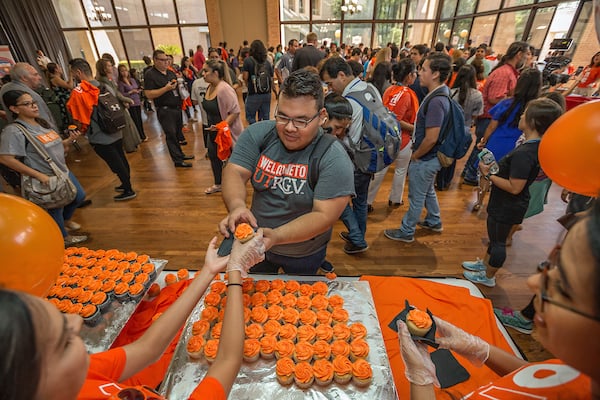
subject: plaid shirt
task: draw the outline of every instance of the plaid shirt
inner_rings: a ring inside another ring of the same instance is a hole
[[[512,96],[519,74],[517,70],[510,64],[505,64],[498,68],[491,73],[487,79],[483,88],[484,112],[481,118],[491,118],[489,111],[495,104],[490,103],[488,99],[495,99],[500,100],[506,97]]]

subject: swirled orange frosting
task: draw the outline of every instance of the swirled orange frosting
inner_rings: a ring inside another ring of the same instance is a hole
[[[331,344],[332,350],[332,355],[335,356],[339,356],[339,355],[347,357],[350,353],[350,347],[348,343],[346,341],[342,340],[336,340]]]
[[[352,336],[353,339],[364,339],[367,335],[367,330],[365,326],[361,323],[354,323],[350,325],[350,329]]]
[[[102,292],[95,292],[92,296],[90,301],[91,301],[92,304],[98,305],[102,304],[107,300],[107,296],[106,293]]]
[[[281,324],[276,320],[270,319],[264,323],[263,327],[265,335],[278,336],[280,332],[281,326]]]
[[[315,328],[311,325],[301,325],[298,329],[297,336],[299,341],[303,341],[302,340],[306,341],[311,342],[315,339],[316,333],[316,332]]]
[[[284,307],[295,307],[297,301],[297,297],[293,294],[289,293],[282,297],[281,304]]]
[[[352,362],[345,356],[335,356],[332,362],[334,369],[335,373],[339,375],[344,375],[352,373]]]
[[[213,292],[209,292],[211,293],[207,293],[205,297],[204,302],[207,306],[212,306],[216,307],[220,305],[221,299],[221,295]]]
[[[251,314],[251,319],[256,322],[262,324],[266,322],[268,318],[268,314],[267,309],[261,306],[257,306],[252,309]]]
[[[269,335],[264,335],[260,340],[261,351],[266,354],[272,354],[275,350],[277,342],[277,340],[275,336]]]
[[[314,309],[319,311],[324,310],[326,310],[329,304],[329,300],[323,295],[316,295],[312,298],[311,307]]]
[[[330,296],[328,300],[331,307],[335,309],[338,308],[342,308],[344,304],[344,298],[339,295],[335,294],[331,296]]]
[[[333,335],[333,329],[330,325],[326,324],[321,324],[316,327],[315,332],[318,339],[324,340],[328,342],[332,339]]]
[[[295,345],[294,344],[291,340],[287,339],[283,339],[278,342],[276,346],[276,350],[279,355],[279,357],[291,357],[295,349]]]
[[[255,282],[255,291],[258,292],[264,293],[268,292],[271,288],[269,281],[265,280],[259,280]]]
[[[177,277],[175,274],[169,273],[165,276],[164,280],[167,285],[173,284],[177,282]]]
[[[317,312],[316,311],[316,315],[317,321],[321,324],[330,325],[332,320],[331,313],[325,310],[321,310]]]
[[[271,305],[267,310],[270,319],[276,320],[280,320],[282,317],[283,312],[283,308],[278,305]]]
[[[66,280],[65,285],[69,286],[78,285],[80,278],[81,277],[75,276],[71,277],[70,277]]]
[[[285,283],[285,289],[287,293],[289,293],[296,294],[298,290],[300,285],[298,281],[294,280],[290,280]]]
[[[85,289],[91,291],[91,292],[95,292],[100,290],[102,285],[102,282],[98,280],[93,280],[85,286]]]
[[[70,300],[66,299],[62,300],[58,303],[58,308],[61,312],[66,313],[68,313],[73,304]]]
[[[94,305],[89,304],[87,305],[86,305],[81,309],[80,314],[81,317],[86,318],[94,315],[97,311],[97,307]]]
[[[189,278],[189,271],[188,269],[182,268],[177,271],[177,277],[179,281],[186,280]]]
[[[207,341],[204,347],[204,353],[207,358],[213,359],[216,357],[218,349],[219,344],[219,340],[215,339],[211,339]]]
[[[316,281],[318,282],[313,283],[312,288],[313,286],[313,293],[316,295],[326,295],[328,291],[328,286],[325,282],[321,281]]]
[[[154,264],[150,263],[144,263],[146,264],[142,264],[141,271],[148,274],[152,274],[155,270],[155,268]]]
[[[299,314],[299,318],[302,323],[306,325],[315,325],[317,320],[317,316],[315,312],[311,310],[307,309],[306,310],[302,310]]]
[[[56,298],[57,297],[60,299],[70,298],[72,295],[73,289],[69,287],[62,287],[57,290]],[[83,290],[80,288],[74,288],[76,289],[80,289],[82,293]],[[78,295],[79,293],[75,294]]]
[[[47,299],[47,301],[54,305],[57,309],[59,306],[60,300],[56,298],[51,298]]]
[[[289,324],[284,324],[283,326],[282,324],[279,334],[280,338],[283,339],[295,340],[297,336],[297,328],[295,325]]]
[[[135,261],[138,256],[138,254],[137,253],[132,251],[133,252],[129,252],[124,255],[124,259],[130,261]]]
[[[239,240],[243,240],[246,239],[251,236],[254,235],[254,230],[250,224],[246,223],[241,223],[236,226],[236,228],[234,234],[235,238]]]
[[[111,279],[108,279],[104,281],[101,288],[103,292],[109,292],[114,290],[116,285],[115,281]]]
[[[349,327],[343,323],[339,323],[333,326],[333,335],[334,339],[347,341],[350,337],[351,333]]]
[[[327,341],[323,340],[318,340],[314,343],[313,348],[315,357],[319,359],[329,359],[329,358],[331,354],[331,346]]]
[[[110,272],[105,270],[104,270],[98,274],[97,279],[102,282],[110,278]]]
[[[79,287],[84,288],[91,283],[95,279],[90,276],[82,276],[79,281],[78,286]]]
[[[210,322],[214,321],[218,316],[218,311],[216,307],[211,306],[207,306],[202,310],[201,315],[203,320],[204,319]]]
[[[273,290],[277,290],[281,291],[285,289],[285,283],[283,280],[279,279],[274,279],[276,280],[271,281],[271,289]]]
[[[245,293],[249,293],[254,292],[254,282],[253,278],[249,278],[251,277],[242,279],[242,284],[243,292]]]
[[[129,293],[132,295],[137,295],[143,292],[144,288],[143,284],[135,283],[129,286]]]
[[[201,351],[205,344],[205,340],[200,336],[191,336],[188,342],[186,347],[187,351],[191,353],[195,353]]]
[[[359,357],[352,365],[352,372],[354,376],[360,379],[368,379],[372,377],[372,370],[370,364],[365,360]]]
[[[303,340],[298,342],[295,346],[295,356],[298,361],[310,361],[312,358],[314,353],[313,346],[308,342]]]
[[[194,322],[192,326],[192,334],[195,335],[199,335],[201,336],[205,334],[210,328],[210,323],[206,320],[201,319],[201,320]]]
[[[322,381],[326,381],[332,379],[334,374],[334,368],[332,363],[325,359],[317,359],[313,364],[313,369],[315,378]]]
[[[130,264],[129,262],[125,261],[120,261],[117,265],[117,269],[124,272],[129,268]]]
[[[369,346],[367,342],[363,339],[354,339],[350,344],[350,349],[352,354],[356,357],[361,358],[365,358],[368,356],[369,352]]]
[[[94,267],[90,268],[90,270],[91,275],[95,278],[97,278],[99,274],[103,272],[103,269],[99,267]]]
[[[307,296],[299,296],[297,299],[296,304],[296,308],[300,310],[302,310],[310,308],[311,304],[311,299]]]
[[[276,374],[280,376],[284,376],[288,377],[294,374],[295,366],[295,364],[293,360],[289,357],[282,357],[277,361],[276,366]]]
[[[296,380],[302,383],[308,383],[314,378],[314,374],[312,366],[307,362],[299,362],[296,366],[294,372]]]
[[[247,307],[244,307],[244,320],[245,324],[248,324],[250,322],[251,316],[251,309]]]
[[[111,271],[116,271],[119,263],[115,260],[108,260],[106,263],[105,269]]]
[[[349,315],[347,311],[345,309],[341,308],[335,308],[332,313],[332,317],[333,321],[337,322],[341,322],[344,323],[348,321]]]
[[[134,278],[134,282],[137,283],[144,285],[150,280],[149,275],[145,273],[140,273]]]
[[[220,339],[222,328],[222,322],[218,322],[212,327],[211,332],[211,338],[214,339]]]
[[[251,296],[251,305],[254,307],[260,306],[264,306],[266,304],[267,300],[265,293],[257,292]]]
[[[424,329],[429,329],[432,325],[432,320],[430,316],[426,312],[417,309],[413,309],[408,312],[406,319],[407,321],[411,321],[413,323],[419,328]]]
[[[128,271],[132,273],[136,274],[140,272],[142,268],[142,266],[140,263],[134,262],[128,267]]]
[[[83,304],[79,303],[73,303],[68,312],[70,314],[79,314],[83,308]]]
[[[125,283],[120,283],[116,285],[114,290],[115,294],[119,295],[127,293],[129,289],[129,285],[128,285]]]
[[[328,272],[330,273],[326,273],[325,276],[328,280],[335,280],[337,278],[337,274],[334,272]]]
[[[136,257],[136,262],[137,262],[143,265],[143,264],[148,263],[150,259],[149,256],[144,254],[145,255],[138,255],[137,259]]]
[[[293,325],[297,324],[299,317],[299,313],[296,309],[288,307],[283,310],[282,319],[287,323],[293,324]]]
[[[226,292],[227,290],[226,284],[224,282],[220,281],[213,281],[213,283],[211,285],[211,290],[210,288],[211,293],[216,293],[220,295]]]
[[[257,355],[260,351],[261,347],[259,340],[254,338],[248,338],[250,339],[245,339],[243,353],[244,351],[244,356],[249,357],[253,357]]]
[[[313,294],[313,289],[312,285],[306,284],[301,284],[299,287],[298,292],[300,295],[301,296],[306,296],[311,297]]]
[[[258,339],[262,337],[264,333],[264,330],[261,324],[253,323],[245,327],[245,334],[247,338]]]
[[[276,305],[280,304],[283,296],[279,290],[270,290],[267,294],[267,303],[270,305]]]

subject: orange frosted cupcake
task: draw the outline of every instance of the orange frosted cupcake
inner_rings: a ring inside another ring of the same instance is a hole
[[[243,293],[248,293],[246,294],[252,295],[254,292],[254,282],[252,278],[246,278],[242,280],[242,287]]]
[[[350,344],[350,358],[353,362],[360,358],[366,359],[369,353],[369,346],[367,342],[363,339],[354,339]]]
[[[99,308],[101,313],[106,312],[107,309],[110,304],[109,299],[106,293],[99,291],[101,292],[94,292],[90,300],[91,304],[95,305]]]
[[[116,285],[115,281],[111,279],[108,279],[104,281],[100,289],[109,295],[112,295]]]
[[[284,307],[295,307],[296,305],[297,298],[295,294],[288,293],[283,296],[281,300],[281,305]]]
[[[79,303],[73,303],[68,312],[70,314],[79,314],[83,308],[83,304]]]
[[[241,223],[237,225],[234,233],[234,237],[242,243],[246,243],[247,242],[253,238],[255,233],[254,230],[250,224],[246,223]]]
[[[312,360],[314,354],[313,345],[306,341],[298,341],[295,346],[293,357],[294,361],[299,362],[306,362],[310,363]]]
[[[369,363],[363,359],[357,359],[352,365],[352,373],[353,375],[352,380],[354,384],[360,387],[364,387],[369,385],[372,380],[372,371],[371,367]]]
[[[134,278],[134,282],[137,283],[141,284],[146,287],[150,284],[150,278],[148,274],[144,273],[140,273]]]
[[[315,295],[312,299],[311,303],[311,307],[313,311],[317,312],[320,311],[327,310],[329,306],[329,300],[323,295]]]
[[[313,343],[315,339],[316,335],[316,333],[315,328],[311,325],[300,325],[298,328],[297,337],[299,342],[302,341],[306,341],[310,343]]]
[[[203,354],[203,350],[205,343],[204,338],[200,336],[196,336],[192,335],[188,341],[186,348],[188,356],[193,359],[200,359]]]
[[[279,279],[274,279],[276,280],[271,281],[271,290],[277,290],[281,292],[285,289],[285,283],[283,280]]]
[[[124,272],[129,269],[130,264],[129,262],[125,261],[120,261],[117,265],[117,269],[123,272]]]
[[[326,295],[328,291],[328,285],[324,282],[320,281],[316,281],[312,286],[314,295]]]
[[[262,325],[255,323],[253,323],[245,327],[245,336],[248,338],[255,339],[259,339],[263,336],[264,332]]]
[[[177,272],[177,277],[178,281],[183,281],[189,279],[189,270],[184,268],[183,269],[179,269]]]
[[[266,335],[273,336],[277,338],[278,338],[280,333],[281,325],[277,320],[273,320],[271,319],[267,321],[266,321],[263,326],[265,337]]]
[[[350,351],[350,346],[346,341],[340,340],[335,340],[332,344],[332,354],[334,357],[339,356],[349,357]]]
[[[168,273],[164,278],[165,284],[168,285],[166,286],[171,285],[177,282],[177,277],[176,275],[172,273]]]
[[[74,288],[67,287],[63,287],[56,290],[56,297],[60,299],[64,299],[71,298],[73,290],[77,290],[78,288],[72,289]],[[79,288],[82,293],[83,290]]]
[[[72,300],[65,299],[64,300],[60,300],[58,304],[58,308],[61,312],[66,313],[68,313],[71,308],[73,304],[71,301]]]
[[[279,290],[270,290],[266,295],[267,303],[269,306],[274,305],[279,305],[281,302],[283,296]]]
[[[314,381],[314,374],[312,366],[307,362],[301,362],[296,364],[294,372],[294,381],[299,388],[304,389],[311,387]]]
[[[299,282],[295,280],[290,280],[285,283],[285,288],[286,294],[290,294],[297,295],[297,292],[300,286]]]
[[[92,292],[95,292],[100,290],[102,285],[102,282],[98,280],[94,280],[90,282],[85,286],[85,290],[88,290]]]
[[[346,324],[342,323],[339,323],[333,326],[333,336],[334,340],[338,340],[349,341],[351,334],[350,329]]]
[[[292,324],[293,325],[297,325],[299,318],[299,313],[296,309],[292,308],[284,308],[282,316],[282,320],[286,323]]]
[[[317,340],[313,345],[314,355],[314,359],[316,360],[323,359],[327,360],[330,358],[331,354],[331,345],[327,342],[323,340]]]
[[[251,314],[251,319],[255,322],[260,324],[264,324],[268,319],[268,313],[266,309],[264,307],[260,306],[256,306],[252,309]]]
[[[110,272],[105,270],[102,270],[96,277],[101,283],[110,278]]]
[[[255,282],[255,287],[254,285],[255,292],[265,293],[266,294],[271,288],[269,281],[265,280],[259,280]]]
[[[309,325],[313,326],[315,325],[317,320],[317,316],[315,312],[311,310],[307,309],[300,312],[299,315],[300,322],[305,325]]]
[[[307,296],[299,296],[297,299],[296,303],[296,307],[298,310],[302,310],[309,309],[311,306],[311,299]]]
[[[83,318],[86,325],[93,327],[97,325],[101,321],[102,317],[100,312],[96,305],[89,304],[84,306],[83,306],[79,314]]]
[[[129,286],[129,295],[132,300],[137,301],[144,295],[144,289],[145,289],[143,285],[138,283],[135,283]]]
[[[260,340],[260,357],[266,360],[272,360],[275,356],[275,350],[277,342],[277,337],[270,335],[264,335]]]
[[[120,301],[125,301],[129,299],[129,285],[128,285],[124,283],[120,283],[116,285],[114,290],[115,298]]]
[[[216,293],[220,295],[226,292],[227,291],[227,287],[225,283],[221,281],[213,281],[213,283],[211,285],[210,292],[212,293]]]
[[[283,309],[283,308],[277,305],[271,305],[267,310],[268,315],[269,319],[274,320],[280,322],[282,321]]]
[[[116,271],[118,267],[118,261],[114,260],[108,260],[107,263],[106,261],[105,270],[112,271]]]
[[[245,307],[249,307],[251,304],[251,298],[249,294],[243,293],[242,296],[243,302],[243,306]],[[224,298],[226,298],[225,296]]]
[[[310,298],[313,294],[313,289],[312,285],[306,284],[301,284],[299,287],[298,292],[300,296],[306,296]]]
[[[334,294],[336,295],[333,295],[328,298],[330,311],[334,309],[341,308],[344,306],[344,299],[340,295]]]
[[[333,336],[333,329],[330,325],[326,324],[321,324],[316,327],[315,331],[316,337],[319,340],[323,340],[329,343],[332,340]]]
[[[347,323],[349,318],[349,314],[348,313],[345,309],[341,308],[337,308],[332,311],[332,320],[334,324],[343,323]]]
[[[408,313],[406,317],[406,324],[409,331],[412,335],[424,337],[428,333],[431,328],[432,324],[432,320],[430,316],[425,312],[421,310],[415,309],[411,309]]]
[[[245,324],[249,324],[251,320],[251,309],[247,307],[244,307],[244,322]]]
[[[149,262],[143,263],[140,262],[141,266],[141,271],[149,275],[150,277],[150,279],[154,279],[156,277],[157,273],[156,274],[156,269],[153,263],[147,263]]]
[[[218,322],[214,324],[210,331],[211,337],[211,339],[220,339],[220,337],[222,329],[222,322]]]
[[[79,276],[74,276],[68,278],[65,283],[66,286],[77,286],[79,282],[80,278]]]
[[[210,323],[206,320],[200,319],[202,320],[197,321],[192,324],[192,334],[195,336],[200,336],[206,339],[208,333],[210,329]]]
[[[128,273],[123,273],[123,274],[120,280],[122,284],[123,283],[128,283],[126,284],[132,283],[135,277],[133,273],[127,272]]]
[[[58,310],[59,306],[60,300],[56,298],[50,298],[48,299],[47,300],[47,301],[54,305]]]
[[[218,349],[219,344],[219,340],[215,339],[209,339],[211,340],[206,341],[204,348],[204,356],[209,363],[212,363],[216,357]]]
[[[245,340],[244,343],[243,354],[243,358],[245,362],[252,363],[257,361],[260,355],[260,351],[261,347],[259,340],[251,338]]]
[[[292,383],[294,379],[295,362],[289,357],[283,357],[278,360],[276,364],[276,374],[278,382],[283,385],[288,385]]]
[[[278,360],[284,357],[289,357],[291,358],[293,354],[295,349],[295,345],[294,344],[291,340],[287,339],[283,339],[278,342],[277,343],[275,349],[275,355]]]
[[[328,311],[323,310],[316,312],[316,314],[317,322],[322,325],[331,325],[332,320],[331,313]]]
[[[336,383],[341,384],[347,384],[352,378],[352,363],[347,357],[343,356],[335,356],[332,362],[334,369],[334,379]]]
[[[136,262],[137,262],[143,265],[149,262],[150,261],[150,257],[148,255],[144,254],[142,255],[138,255],[137,259],[136,257]]]
[[[206,294],[204,300],[204,304],[208,306],[218,307],[220,305],[221,301],[221,295],[213,292],[211,292]]]
[[[135,261],[138,256],[138,254],[137,253],[132,251],[132,252],[125,253],[124,258],[125,260],[130,261]]]
[[[218,311],[216,307],[211,306],[207,306],[202,310],[201,315],[202,319],[206,320],[210,323],[212,324],[217,321],[218,315]]]
[[[365,326],[361,323],[354,323],[350,325],[351,337],[352,340],[361,339],[365,339],[367,335],[367,330]]]
[[[148,296],[151,298],[155,297],[159,295],[161,290],[160,285],[156,284],[158,283],[153,283],[150,287],[148,291]]]
[[[260,292],[255,292],[251,297],[251,304],[253,307],[264,306],[266,305],[267,301],[266,295],[265,294]]]
[[[287,339],[292,341],[295,342],[297,338],[297,328],[295,325],[289,324],[285,324],[281,326],[279,334],[280,339]]]
[[[315,378],[315,381],[318,385],[325,386],[329,385],[333,380],[334,372],[334,368],[332,363],[325,359],[319,359],[314,362],[313,366],[313,370]]]
[[[128,272],[130,272],[136,274],[140,273],[142,268],[142,265],[136,262],[133,262],[128,268]]]

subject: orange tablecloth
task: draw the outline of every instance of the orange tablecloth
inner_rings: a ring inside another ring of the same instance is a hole
[[[397,333],[391,330],[388,325],[398,313],[404,309],[405,298],[409,300],[410,304],[424,310],[428,308],[435,315],[507,351],[512,352],[511,348],[503,335],[497,327],[490,300],[471,296],[468,289],[412,278],[363,276],[359,279],[369,282],[375,306],[398,394],[400,399],[409,398],[409,384],[405,377],[404,366],[400,353]],[[467,381],[445,390],[460,396],[464,396],[477,388],[500,377],[487,367],[476,368],[465,359],[454,353],[456,358],[467,370],[471,376]],[[441,391],[436,389],[437,395]]]

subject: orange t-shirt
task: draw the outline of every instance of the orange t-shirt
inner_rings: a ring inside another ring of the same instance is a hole
[[[98,101],[98,97],[100,90],[95,86],[87,81],[82,81],[77,87],[72,90],[71,95],[66,105],[74,120],[79,121],[82,125],[81,129],[84,131],[90,123],[93,107],[97,105]]]
[[[477,389],[465,398],[472,399],[549,399],[569,399],[574,400],[591,398],[591,381],[589,377],[555,359],[527,365],[489,384]]]
[[[419,105],[418,99],[413,90],[406,86],[400,85],[391,85],[384,93],[382,99],[384,105],[395,114],[398,121],[403,121],[414,125]],[[402,140],[400,148],[402,149],[409,144],[412,138],[412,132],[402,130],[401,135]]]

